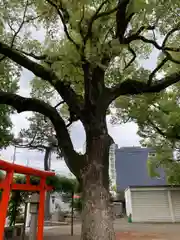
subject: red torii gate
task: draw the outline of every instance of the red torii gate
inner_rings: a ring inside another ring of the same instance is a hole
[[[39,202],[38,217],[38,223],[37,238],[38,240],[42,240],[43,238],[44,216],[44,209],[45,195],[46,191],[48,191],[52,190],[52,187],[46,185],[46,178],[50,176],[54,176],[56,174],[53,172],[43,171],[32,168],[19,165],[0,160],[0,170],[6,171],[6,175],[4,180],[0,181],[0,190],[4,190],[2,192],[2,196],[0,202],[0,213],[1,211],[0,218],[0,240],[3,240],[4,234],[4,230],[7,214],[8,204],[11,190],[17,190],[35,192],[39,192],[40,194]],[[26,175],[26,182],[25,184],[21,184],[13,183],[13,177],[14,173],[17,173]],[[32,185],[30,182],[30,176],[33,176],[40,177],[40,184],[38,185]]]

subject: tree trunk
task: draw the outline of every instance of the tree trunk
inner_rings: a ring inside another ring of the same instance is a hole
[[[108,172],[109,166],[109,149],[111,142],[110,136],[106,135],[102,135],[95,138],[87,140],[87,149],[86,168],[83,169],[82,177],[83,191],[83,204],[82,220],[82,231],[81,240],[114,240],[115,238],[114,230],[113,225],[113,220],[112,209],[110,204],[109,181],[109,176]]]
[[[48,219],[49,221],[51,217],[50,210],[50,192],[46,192],[45,208],[44,220],[48,221]],[[45,171],[49,171],[50,170],[49,167],[50,169],[49,159],[51,151],[51,150],[50,146],[48,149],[47,147],[45,151],[44,162],[44,169]]]
[[[49,159],[51,151],[51,149],[52,148],[48,147],[45,149],[44,162],[44,169],[45,171],[49,171],[50,169],[48,168],[50,168],[49,164],[50,166],[49,161]]]

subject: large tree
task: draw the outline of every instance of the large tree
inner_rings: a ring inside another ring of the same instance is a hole
[[[72,1],[60,0],[42,0],[38,1],[28,0],[4,0],[1,9],[1,17],[4,24],[4,31],[0,43],[0,52],[5,60],[9,59],[32,72],[36,76],[36,80],[42,83],[44,87],[62,98],[68,108],[70,123],[80,120],[84,127],[86,135],[86,151],[85,155],[79,155],[74,148],[65,121],[54,103],[43,97],[39,97],[35,94],[28,98],[0,90],[0,103],[9,105],[16,109],[18,113],[29,111],[38,112],[51,120],[55,130],[59,148],[64,153],[66,164],[79,180],[83,187],[83,198],[85,203],[83,209],[82,240],[111,240],[115,238],[110,204],[108,168],[108,154],[112,139],[107,131],[106,116],[108,108],[118,96],[133,95],[156,92],[157,93],[180,80],[180,73],[178,68],[172,73],[166,73],[159,79],[156,74],[161,67],[170,62],[179,63],[174,54],[180,51],[178,45],[179,17],[180,2],[167,0],[158,1],[132,0],[121,0],[117,1],[99,0],[95,1],[89,0]],[[161,61],[151,73],[145,70],[140,63],[142,59],[146,59],[155,48],[161,53]],[[32,39],[35,29],[42,29],[42,34],[44,38],[41,42]]]

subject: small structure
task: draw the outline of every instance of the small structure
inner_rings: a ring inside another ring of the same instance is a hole
[[[132,222],[180,222],[180,186],[173,186],[173,187],[165,185],[166,186],[151,186],[147,187],[137,186],[129,187],[125,190],[126,212],[128,217],[130,216]]]
[[[122,202],[113,202],[112,205],[113,212],[114,218],[122,217],[123,215],[123,209]]]
[[[28,167],[23,166],[1,160],[0,161],[0,170],[6,171],[6,175],[4,179],[0,182],[0,190],[2,190],[2,195],[0,203],[1,216],[0,217],[0,240],[4,240],[4,227],[5,225],[9,199],[11,190],[17,190],[34,192],[38,192],[39,194],[38,220],[37,233],[37,238],[38,240],[42,240],[43,238],[44,215],[44,209],[45,195],[46,191],[52,190],[52,187],[46,185],[46,178],[50,176],[54,176],[55,174],[54,172],[50,172],[44,171],[39,170]],[[26,175],[26,183],[24,184],[18,184],[13,182],[13,177],[14,173],[17,173]],[[30,176],[35,176],[40,178],[40,184],[38,185],[32,185],[30,182]]]

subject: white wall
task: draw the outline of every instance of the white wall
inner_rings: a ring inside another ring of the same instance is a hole
[[[126,189],[128,190],[125,190],[125,196],[126,210],[126,214],[128,217],[131,213],[132,215],[132,206],[131,197],[131,193],[130,189]]]
[[[125,192],[126,209],[127,215],[132,214],[132,221],[135,222],[180,222],[180,188],[163,187],[151,188],[143,187],[145,188],[128,188]]]
[[[118,144],[113,144],[110,146],[109,153],[109,176],[111,183],[111,187],[114,186],[116,186],[116,175],[115,160],[115,151],[118,146],[116,145]]]
[[[171,222],[171,216],[169,207],[167,191],[165,190],[161,191],[157,191],[145,190],[143,191],[133,191],[131,192],[132,206],[132,218],[133,222]]]
[[[68,203],[64,203],[62,199],[62,196],[60,194],[56,193],[52,194],[55,196],[55,199],[53,204],[52,198],[51,196],[50,203],[50,212],[52,215],[55,211],[59,210],[64,211],[70,211],[70,204]]]

